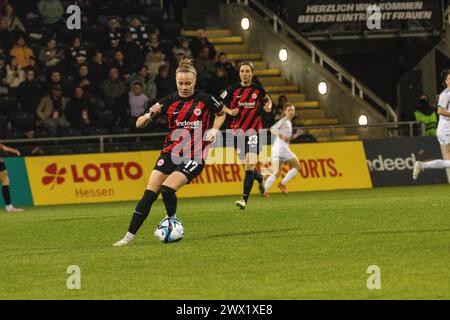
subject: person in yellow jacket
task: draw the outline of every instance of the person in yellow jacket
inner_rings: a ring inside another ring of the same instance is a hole
[[[433,107],[430,105],[428,95],[422,94],[420,98],[419,103],[418,109],[414,112],[415,120],[424,124],[425,126],[425,130],[426,136],[436,136],[438,121],[438,117]]]
[[[27,67],[31,65],[34,58],[34,54],[32,50],[28,47],[27,48],[25,40],[23,36],[20,36],[17,40],[15,45],[10,51],[10,56],[11,56],[17,59],[17,62],[20,67],[23,68]]]

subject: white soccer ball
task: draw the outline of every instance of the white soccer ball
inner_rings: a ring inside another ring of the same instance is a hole
[[[160,222],[157,227],[154,234],[161,242],[168,243],[180,241],[183,237],[184,229],[180,221],[174,218],[166,218]]]

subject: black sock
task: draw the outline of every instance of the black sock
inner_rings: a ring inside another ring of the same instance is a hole
[[[254,170],[254,179],[257,180],[258,183],[262,183],[263,179],[262,175],[258,172],[256,168]]]
[[[254,171],[252,170],[250,170],[245,172],[244,187],[243,196],[243,198],[247,203],[253,186],[254,180]]]
[[[149,214],[151,209],[152,204],[155,202],[158,197],[158,194],[154,192],[149,190],[145,190],[142,198],[137,205],[134,212],[128,231],[133,234],[136,234],[139,229],[142,225]]]
[[[8,185],[4,185],[6,186],[2,186],[2,192],[5,204],[7,205],[11,205],[11,199],[9,187]]]
[[[177,208],[177,200],[176,191],[173,189],[169,187],[163,185],[162,187],[161,185],[161,192],[163,200],[164,203],[166,208],[167,214],[170,218],[171,217],[176,214]]]

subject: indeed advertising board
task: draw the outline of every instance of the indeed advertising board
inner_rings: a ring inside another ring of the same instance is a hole
[[[432,137],[415,137],[413,138],[401,138],[385,140],[368,140],[364,141],[364,146],[368,165],[372,180],[373,186],[392,186],[403,185],[426,184],[437,184],[448,183],[447,175],[445,170],[428,170],[419,176],[417,181],[412,180],[412,170],[416,161],[425,161],[437,159],[442,159],[442,154],[440,146],[436,138]]]

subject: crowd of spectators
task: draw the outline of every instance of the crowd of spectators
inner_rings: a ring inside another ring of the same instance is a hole
[[[69,2],[60,0],[0,0],[0,138],[45,137],[76,135],[92,135],[110,133],[128,133],[134,130],[136,117],[143,113],[147,106],[175,90],[175,71],[180,60],[187,56],[193,56],[198,73],[198,89],[216,95],[232,83],[239,80],[235,64],[228,62],[226,53],[216,51],[214,46],[207,38],[204,30],[200,29],[195,37],[182,37],[180,32],[182,25],[177,23],[173,4],[169,7],[160,8],[160,1],[148,0],[82,0]],[[66,26],[66,7],[75,3],[82,8],[82,30],[68,30]],[[164,128],[164,118],[149,130],[160,131]]]

